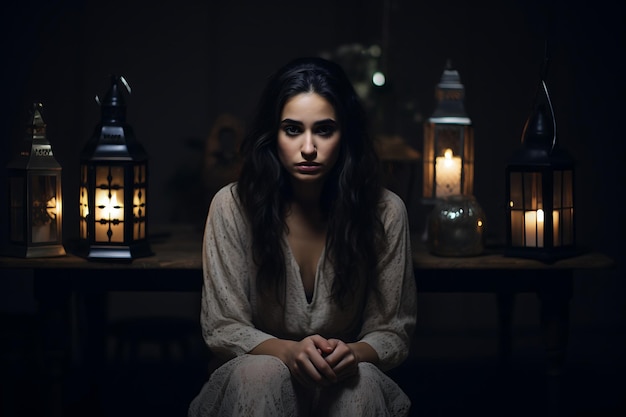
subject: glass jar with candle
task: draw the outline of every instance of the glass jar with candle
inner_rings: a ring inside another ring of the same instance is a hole
[[[427,246],[431,253],[441,256],[473,256],[481,254],[484,249],[484,237],[485,217],[484,212],[474,196],[455,194],[438,201],[429,215],[428,220]]]

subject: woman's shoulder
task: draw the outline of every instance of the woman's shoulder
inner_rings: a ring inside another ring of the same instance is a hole
[[[228,211],[233,211],[233,209],[237,209],[241,208],[241,205],[237,191],[237,184],[235,181],[224,186],[218,190],[212,198],[210,206],[211,206],[211,210],[221,210],[228,209]]]
[[[396,211],[406,211],[406,208],[404,202],[399,195],[387,188],[383,188],[380,199],[380,203],[383,208],[383,211],[389,211],[387,210]]]
[[[221,201],[226,200],[238,200],[237,195],[237,182],[232,182],[223,186],[217,191],[213,197],[213,200]]]

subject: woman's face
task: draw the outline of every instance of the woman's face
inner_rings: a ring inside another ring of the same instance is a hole
[[[331,170],[337,161],[340,149],[340,129],[333,106],[326,99],[315,93],[301,93],[289,99],[282,110],[281,119],[278,135],[278,156],[283,166],[295,180],[305,182],[318,182],[324,179]]]

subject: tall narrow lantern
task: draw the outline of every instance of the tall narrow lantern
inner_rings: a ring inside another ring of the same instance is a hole
[[[471,120],[465,112],[464,103],[464,87],[460,80],[459,72],[451,68],[450,60],[447,62],[440,81],[436,88],[436,109],[425,125],[424,131],[423,174],[423,197],[425,202],[432,203],[448,196],[461,194],[468,195],[473,195],[474,154],[473,131]]]
[[[575,255],[574,191],[574,162],[569,153],[558,146],[556,126],[553,108],[545,81],[542,77],[531,113],[525,124],[522,136],[522,147],[514,153],[506,169],[506,202],[507,240],[506,255],[534,258],[550,262],[558,258]]]
[[[123,85],[130,95],[130,88],[123,77],[111,76],[111,88],[102,102],[98,101],[101,107],[101,121],[96,127],[93,135],[81,153],[79,201],[80,205],[79,218],[80,223],[79,234],[82,250],[87,258],[93,260],[130,260],[152,254],[147,237],[147,216],[148,155],[136,139],[132,127],[126,123],[126,106],[121,89]]]
[[[47,139],[46,127],[41,114],[42,104],[34,103],[26,130],[26,134],[19,147],[17,155],[8,165],[9,217],[9,243],[6,251],[7,255],[28,258],[62,256],[66,254],[62,241],[62,204],[61,167],[54,157],[51,145]]]

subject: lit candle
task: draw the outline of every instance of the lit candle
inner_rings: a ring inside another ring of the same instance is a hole
[[[561,244],[560,234],[559,227],[559,211],[554,209],[553,214],[553,236],[554,246],[560,246]]]
[[[540,209],[536,211],[529,211],[525,212],[525,234],[526,242],[525,246],[530,247],[544,247],[544,231],[545,224],[544,211]],[[554,246],[561,246],[560,238],[559,223],[559,210],[553,210],[552,221],[553,225],[552,227]]]
[[[108,190],[97,190],[96,197],[97,200],[96,205],[97,211],[99,214],[98,218],[108,220],[123,220],[123,207],[118,203],[117,194],[117,190]],[[108,196],[110,191],[110,197]]]
[[[437,157],[435,166],[436,178],[436,197],[443,197],[462,193],[461,192],[461,158],[457,156],[453,156],[452,149],[445,149],[443,157]]]
[[[536,211],[529,211],[525,212],[525,233],[526,237],[525,242],[526,242],[525,246],[534,247],[543,247],[544,243],[544,211],[540,209]]]

